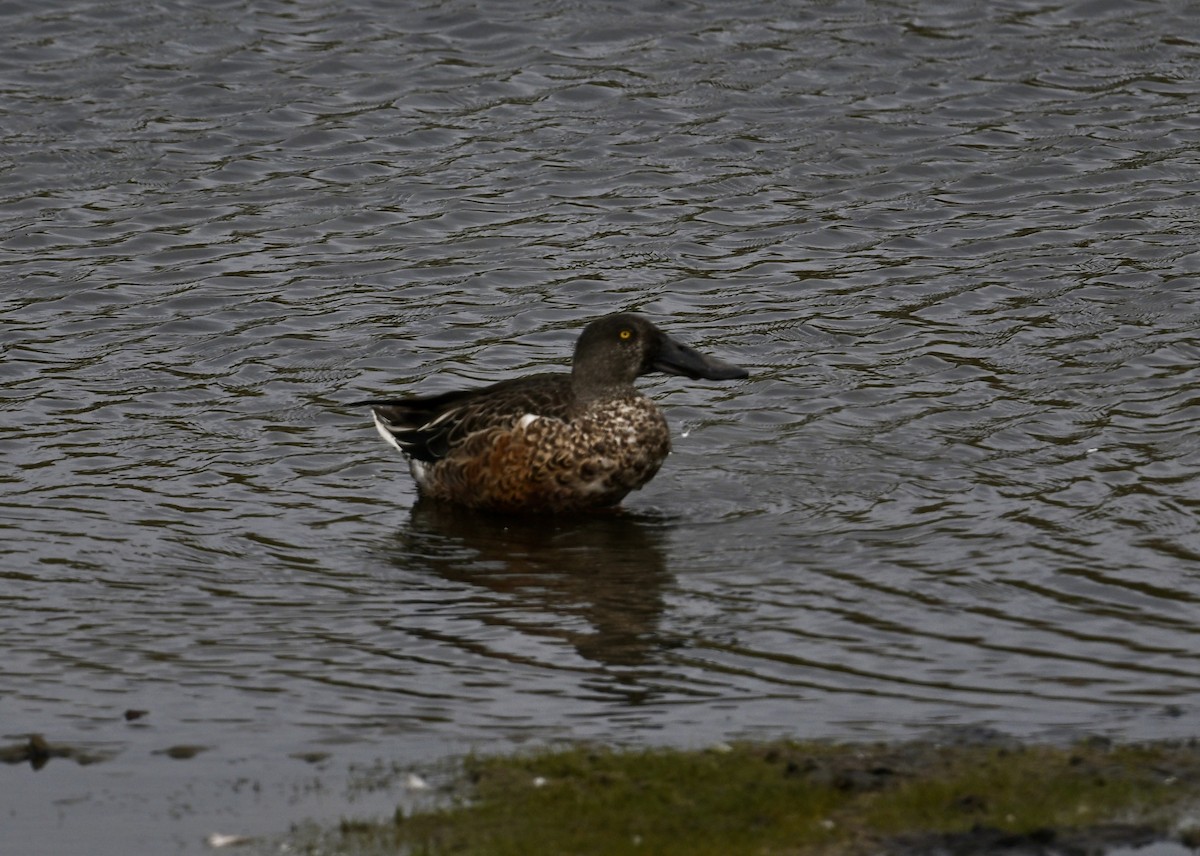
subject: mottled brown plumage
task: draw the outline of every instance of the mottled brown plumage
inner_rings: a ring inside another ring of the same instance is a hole
[[[409,458],[413,475],[423,495],[470,507],[511,512],[548,513],[586,510],[612,506],[653,478],[670,450],[669,428],[659,409],[632,386],[636,377],[655,371],[720,380],[747,377],[745,370],[705,356],[673,340],[641,316],[623,313],[595,320],[585,328],[576,347],[571,373],[543,373],[498,383],[483,388],[426,397],[360,402],[371,405],[379,434]]]

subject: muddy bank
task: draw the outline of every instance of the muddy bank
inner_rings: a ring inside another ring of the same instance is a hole
[[[467,758],[434,805],[381,822],[346,820],[338,830],[298,830],[287,842],[295,853],[424,854],[634,853],[677,854],[907,854],[913,856],[980,854],[1093,854],[1160,841],[1176,841],[1187,847],[1200,846],[1200,746],[1196,741],[1125,745],[1096,740],[1069,746],[1025,746],[989,740],[872,745],[778,742],[725,745],[697,751],[578,747],[513,756]]]

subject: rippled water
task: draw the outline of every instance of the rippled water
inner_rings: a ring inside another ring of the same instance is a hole
[[[191,2],[34,4],[0,6],[0,334],[0,604],[0,740],[16,744],[32,731],[101,760],[0,767],[0,824],[26,854],[200,852],[208,832],[279,833],[294,819],[388,812],[401,796],[374,785],[383,775],[465,751],[560,739],[689,744],[748,735],[889,739],[956,725],[1047,739],[1098,733],[1129,739],[1196,734],[1200,699],[1199,340],[1200,30],[1189,2],[661,2],[656,4]],[[675,429],[675,455],[621,517],[569,523],[481,522],[418,505],[405,467],[346,402],[371,394],[445,390],[561,364],[588,318],[631,307],[685,340],[753,371],[733,385],[647,378]]]

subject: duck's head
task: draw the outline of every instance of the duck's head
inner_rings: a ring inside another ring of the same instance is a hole
[[[632,313],[618,313],[595,320],[585,327],[575,348],[572,371],[577,385],[585,390],[598,391],[629,386],[639,376],[657,372],[688,377],[692,379],[727,380],[746,378],[749,373],[742,368],[703,354],[673,339],[643,317]]]

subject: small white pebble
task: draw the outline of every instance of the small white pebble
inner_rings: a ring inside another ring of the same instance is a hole
[[[430,785],[424,778],[419,775],[411,772],[406,779],[406,787],[410,790],[416,791],[429,789]]]
[[[206,842],[210,848],[216,849],[233,846],[238,846],[250,843],[253,839],[247,836],[237,835],[229,835],[217,833],[212,833],[207,837]]]
[[[1200,817],[1189,815],[1182,818],[1176,822],[1175,826],[1176,832],[1185,833],[1200,830]]]

